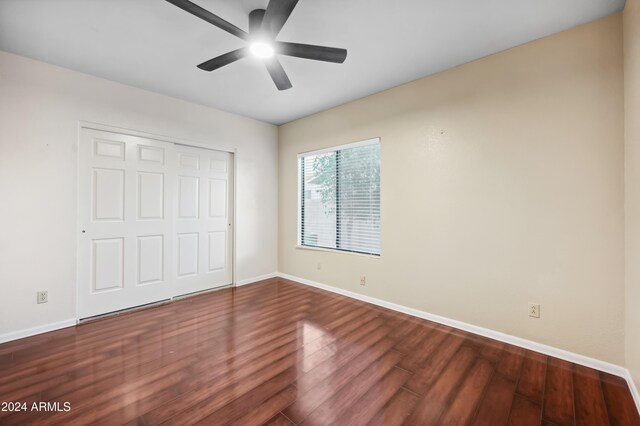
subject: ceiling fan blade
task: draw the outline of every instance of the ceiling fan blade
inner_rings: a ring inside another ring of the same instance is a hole
[[[346,60],[347,53],[346,49],[312,45],[284,42],[275,42],[275,48],[276,52],[284,55],[307,59],[337,63],[342,63]]]
[[[280,91],[290,89],[292,85],[286,73],[281,64],[276,57],[272,57],[264,61],[264,62],[269,73],[276,86]]]
[[[168,2],[204,20],[225,31],[242,39],[247,40],[249,39],[249,34],[236,26],[188,0],[165,0]]]
[[[249,33],[252,37],[261,36],[263,18],[266,11],[263,9],[256,9],[251,11],[249,15]]]
[[[270,0],[263,18],[262,25],[262,29],[266,35],[272,38],[276,37],[288,19],[299,0]]]
[[[205,62],[198,65],[198,69],[199,68],[206,71],[212,71],[222,67],[245,57],[248,53],[248,48],[240,48],[217,57],[209,60]]]

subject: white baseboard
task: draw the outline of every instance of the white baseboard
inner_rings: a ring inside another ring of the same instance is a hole
[[[75,326],[77,322],[76,319],[68,319],[66,320],[57,322],[26,329],[13,332],[7,333],[0,335],[0,344],[3,343],[28,337],[35,335],[44,333],[72,326]]]
[[[626,374],[624,377],[626,380],[628,384],[635,402],[638,409],[640,412],[640,393],[638,387],[636,387],[635,382],[631,374],[628,370],[624,369],[626,370]]]
[[[268,274],[267,274],[250,278],[236,281],[235,286],[237,287],[242,286],[264,280],[274,278],[280,276],[280,274],[276,272]]]
[[[76,319],[68,319],[68,320],[47,324],[23,330],[20,330],[3,334],[0,334],[0,344],[15,340],[64,328],[76,325]],[[279,273],[272,273],[241,280],[235,283],[236,286],[241,286],[268,279],[278,277]]]
[[[368,296],[306,279],[282,273],[276,274],[283,278],[369,303],[413,316],[425,319],[503,342],[591,368],[624,378],[628,384],[638,409],[640,412],[640,395],[628,370],[624,367],[536,342],[504,333],[455,320]]]

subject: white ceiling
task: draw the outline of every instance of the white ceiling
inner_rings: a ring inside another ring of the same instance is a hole
[[[242,46],[244,42],[162,0],[0,0],[0,49],[119,82],[276,124],[281,124],[569,28],[621,10],[625,0],[300,0],[277,40],[348,48],[348,59],[341,65],[281,56],[281,61],[293,84],[293,89],[279,93],[259,59],[247,58],[210,73],[195,68],[199,63]],[[193,0],[198,4],[243,29],[248,30],[248,15],[251,10],[266,7],[268,0]]]

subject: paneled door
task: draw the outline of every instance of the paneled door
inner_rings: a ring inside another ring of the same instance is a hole
[[[175,167],[171,153],[172,144],[136,137],[94,130],[82,129],[79,151],[79,223],[81,231],[79,242],[79,274],[78,309],[79,319],[166,299],[172,297],[171,278],[173,274],[172,249],[172,211],[174,175],[172,171]]]
[[[231,180],[232,154],[205,149],[177,146],[172,143],[96,130],[82,129],[79,151],[79,218],[80,234],[78,250],[78,317],[85,318],[172,298],[178,295],[232,284],[231,255]]]
[[[232,154],[224,152],[179,145],[175,145],[178,166],[176,176],[177,193],[174,205],[175,226],[176,292],[181,295],[230,284],[232,280],[232,267],[231,246],[233,239],[232,231],[233,169]]]

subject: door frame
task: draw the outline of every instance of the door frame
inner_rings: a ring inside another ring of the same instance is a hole
[[[232,206],[233,210],[232,219],[232,247],[231,254],[232,258],[231,267],[231,271],[232,279],[230,287],[236,287],[236,256],[237,234],[236,230],[237,214],[237,175],[238,149],[219,145],[214,145],[182,138],[163,135],[104,124],[82,120],[78,120],[76,143],[76,185],[75,189],[77,194],[76,199],[76,221],[75,225],[76,233],[76,242],[75,293],[76,297],[75,310],[75,315],[76,323],[80,323],[79,313],[80,267],[79,257],[80,253],[80,202],[80,151],[79,147],[82,142],[81,137],[83,129],[103,131],[155,140],[162,142],[231,153],[233,157],[233,184],[232,193],[233,197]],[[173,296],[171,300],[180,298],[189,297],[184,295],[182,296]],[[224,288],[229,288],[227,286],[204,291],[215,291]]]

